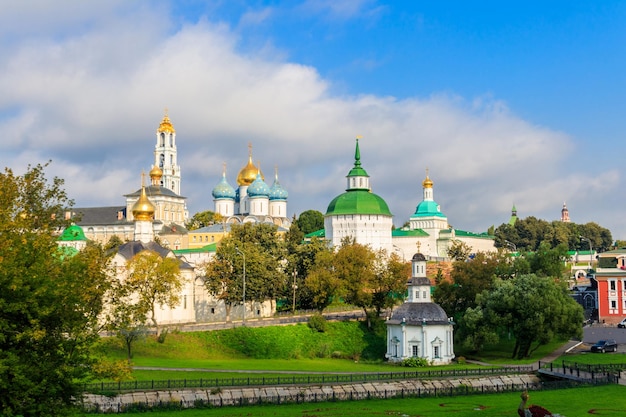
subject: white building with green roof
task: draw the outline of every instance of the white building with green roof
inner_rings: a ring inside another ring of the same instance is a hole
[[[333,199],[329,204],[324,216],[325,238],[334,246],[339,246],[344,238],[354,238],[357,243],[370,246],[374,250],[382,249],[392,252],[392,240],[391,231],[393,226],[392,215],[386,202],[382,198],[371,191],[369,176],[361,165],[359,143],[357,138],[356,143],[354,167],[350,170],[347,176],[347,187],[346,191]]]
[[[474,233],[452,228],[448,223],[448,219],[442,212],[440,206],[434,199],[434,183],[430,178],[427,170],[426,177],[422,183],[423,191],[423,199],[417,206],[415,211],[409,220],[409,226],[401,229],[395,229],[392,234],[394,250],[407,259],[406,255],[414,252],[417,245],[418,250],[430,258],[446,258],[450,246],[455,242],[462,242],[472,248],[473,252],[482,252],[495,251],[494,238],[487,233]]]

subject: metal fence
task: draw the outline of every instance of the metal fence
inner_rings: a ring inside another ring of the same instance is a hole
[[[468,377],[496,376],[508,374],[524,374],[533,373],[532,365],[511,367],[437,370],[372,373],[338,374],[290,375],[271,377],[209,378],[191,379],[179,379],[90,383],[84,386],[84,391],[92,393],[142,391],[169,389],[234,387],[259,386],[304,385],[362,383],[366,382],[399,380]]]
[[[190,408],[213,408],[231,406],[246,406],[268,404],[276,405],[283,404],[289,404],[380,399],[445,397],[499,393],[518,392],[525,390],[553,390],[587,386],[594,386],[606,384],[606,382],[580,383],[572,381],[552,381],[535,384],[524,384],[489,385],[473,386],[465,385],[443,388],[423,388],[374,391],[368,390],[337,393],[307,393],[301,392],[291,395],[285,395],[250,397],[212,396],[205,399],[198,399],[191,401],[166,401],[138,402],[130,404],[110,404],[105,408],[97,404],[85,407],[85,412],[92,413],[118,413],[157,410],[180,410]]]

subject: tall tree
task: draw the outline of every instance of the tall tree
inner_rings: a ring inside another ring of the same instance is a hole
[[[368,327],[371,326],[369,311],[373,305],[373,294],[372,289],[375,276],[375,265],[376,255],[369,247],[348,239],[343,241],[341,246],[335,254],[334,265],[337,276],[342,283],[344,298],[345,302],[357,306],[363,310],[368,320]]]
[[[511,356],[520,359],[528,357],[536,349],[540,346],[548,343],[556,337],[582,337],[581,323],[583,319],[582,307],[571,298],[565,285],[554,278],[539,277],[535,274],[519,275],[511,280],[497,280],[491,290],[483,292],[477,299],[477,310],[467,310],[472,317],[466,320],[476,327],[478,333],[487,329],[505,328],[510,330],[516,342]]]
[[[309,269],[304,281],[304,286],[311,299],[310,302],[313,307],[317,309],[320,313],[333,302],[333,300],[342,295],[342,283],[337,275],[334,265],[334,260],[335,254],[331,251],[320,251],[315,254],[313,263]]]
[[[180,293],[184,284],[179,267],[180,261],[173,257],[162,257],[156,252],[146,250],[137,254],[127,262],[128,275],[123,285],[127,288],[127,292],[135,301],[136,310],[134,314],[148,316],[156,330],[156,336],[160,335],[160,326],[157,320],[156,313],[157,307],[164,305],[174,308],[180,301]]]
[[[307,210],[300,214],[296,222],[299,228],[305,235],[319,230],[324,228],[324,217],[322,213],[316,210]]]
[[[54,234],[68,225],[60,215],[71,203],[62,187],[63,181],[57,177],[50,181],[45,176],[45,165],[30,166],[22,176],[16,175],[8,167],[0,175],[0,260],[0,375],[0,405],[3,415],[60,415],[81,397],[81,384],[90,374],[94,361],[90,350],[98,336],[99,326],[98,321],[107,289],[105,268],[106,258],[98,247],[89,247],[85,253],[72,256],[69,252],[59,250]]]
[[[255,223],[246,223],[241,225],[233,225],[230,235],[222,239],[217,249],[216,256],[207,266],[207,274],[206,287],[209,292],[225,302],[227,307],[243,303],[243,290],[244,264],[245,262],[246,301],[270,301],[274,303],[278,297],[288,294],[288,280],[285,271],[286,256],[285,245],[277,234],[277,227],[271,224]]]
[[[387,256],[386,252],[381,250],[376,252],[374,268],[375,273],[370,284],[372,295],[372,305],[378,318],[383,310],[392,307],[405,297],[407,282],[411,274],[411,267],[409,263],[405,262],[395,253]]]
[[[319,304],[313,301],[314,293],[310,286],[306,284],[305,280],[309,274],[315,267],[323,269],[321,262],[316,265],[317,258],[324,253],[332,254],[332,249],[325,240],[314,237],[308,242],[304,243],[301,242],[296,246],[289,249],[289,265],[287,270],[293,274],[294,269],[296,273],[295,278],[297,288],[296,295],[296,304],[301,308],[307,309],[310,308],[318,308]],[[326,259],[331,258],[327,256]]]

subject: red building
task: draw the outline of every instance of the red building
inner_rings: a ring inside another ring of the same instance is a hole
[[[626,249],[619,249],[598,254],[598,261],[596,273],[596,278],[598,285],[598,309],[599,321],[611,324],[616,324],[626,317]]]

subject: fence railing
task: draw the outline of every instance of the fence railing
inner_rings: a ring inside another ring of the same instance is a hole
[[[167,389],[196,388],[208,388],[254,386],[342,384],[381,381],[389,381],[407,379],[422,379],[468,377],[495,376],[509,374],[526,374],[534,371],[532,365],[511,367],[458,369],[415,371],[368,373],[338,374],[290,375],[271,377],[249,377],[182,379],[106,382],[84,384],[84,390],[91,393],[110,392],[145,391]]]
[[[606,384],[606,382],[598,381],[591,383],[583,383],[571,381],[553,381],[536,384],[516,383],[501,385],[461,386],[442,388],[404,388],[396,390],[368,390],[344,392],[338,393],[334,391],[330,393],[326,392],[307,393],[301,392],[294,394],[251,397],[238,397],[213,395],[193,400],[167,401],[157,400],[150,402],[137,402],[130,404],[112,402],[105,405],[95,404],[85,404],[85,411],[92,413],[116,413],[145,411],[159,409],[175,410],[191,408],[209,408],[231,406],[247,406],[261,404],[294,404],[312,402],[346,401],[376,399],[413,398],[446,397],[514,392],[519,392],[525,390],[554,390],[585,386],[594,386]]]
[[[605,380],[609,383],[618,383],[619,377],[622,369],[625,369],[623,364],[600,364],[592,365],[566,361],[562,361],[561,365],[554,363],[543,363],[539,362],[539,369],[549,371],[554,374],[561,374],[565,376],[573,376],[577,378],[596,381],[597,380]]]

